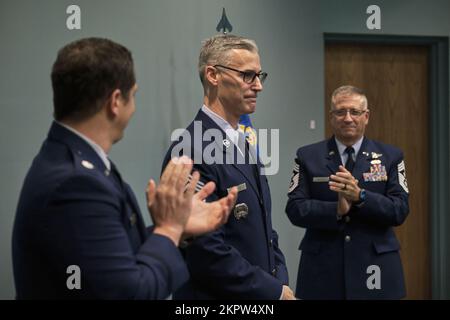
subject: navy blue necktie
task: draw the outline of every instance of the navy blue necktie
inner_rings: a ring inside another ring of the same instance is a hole
[[[355,151],[353,147],[347,147],[345,150],[346,154],[347,152],[348,157],[346,162],[345,167],[349,172],[352,172],[354,167],[355,163],[353,156]]]

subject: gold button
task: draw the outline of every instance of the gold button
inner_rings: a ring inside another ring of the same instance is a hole
[[[345,240],[346,242],[350,242],[351,240],[351,238],[348,234],[346,237],[345,235]]]

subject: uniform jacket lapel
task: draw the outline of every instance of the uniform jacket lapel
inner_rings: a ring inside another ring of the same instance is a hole
[[[127,202],[130,206],[132,210],[131,215],[127,217],[129,222],[132,223],[135,218],[136,220],[136,224],[143,242],[146,239],[147,235],[146,227],[141,214],[137,200],[130,186],[125,182],[123,180],[115,164],[110,160],[111,166],[111,170],[114,171],[118,178]]]
[[[366,138],[364,136],[364,138],[357,156],[354,169],[352,174],[357,180],[361,181],[363,173],[369,171],[371,158],[370,155],[370,149],[371,145],[370,141]]]
[[[339,166],[342,164],[341,161],[340,155],[338,150],[337,147],[334,136],[329,139],[327,144],[328,148],[327,147],[328,152],[326,156],[326,165],[329,169],[332,174],[334,174],[339,170]]]
[[[261,196],[257,184],[253,166],[248,164],[241,164],[244,160],[240,152],[234,144],[230,142],[231,143],[229,148],[227,148],[223,145],[223,141],[215,141],[223,152],[224,156],[224,161],[233,159],[232,164],[231,164],[235,169],[241,173],[247,181],[258,196],[261,200]],[[195,121],[202,121],[202,126],[204,131],[212,128],[220,130],[224,138],[228,139],[225,133],[210,117],[200,110],[196,116]]]

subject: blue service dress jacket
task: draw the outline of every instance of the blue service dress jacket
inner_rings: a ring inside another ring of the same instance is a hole
[[[202,183],[213,181],[217,184],[215,191],[206,201],[210,201],[226,196],[228,187],[238,186],[239,191],[236,203],[226,224],[214,232],[195,238],[183,251],[191,277],[187,284],[174,293],[174,299],[280,299],[283,285],[288,283],[288,275],[284,257],[278,246],[278,235],[272,227],[271,216],[271,202],[269,186],[265,175],[260,175],[261,163],[238,161],[240,154],[235,145],[230,142],[221,128],[206,114],[200,110],[194,120],[179,139],[172,144],[167,153],[163,163],[163,169],[172,157],[184,154],[194,159],[194,170],[200,171]],[[217,155],[216,160],[223,156],[223,161],[209,161],[205,154]],[[214,133],[221,133],[213,139]]]
[[[405,296],[404,277],[399,252],[400,246],[393,229],[404,222],[409,212],[408,193],[403,155],[398,148],[364,138],[353,169],[353,175],[359,182],[359,187],[366,190],[366,198],[364,202],[353,206],[348,214],[341,219],[337,218],[337,206],[338,194],[329,189],[328,177],[337,172],[341,161],[334,137],[329,140],[306,146],[298,149],[289,191],[286,212],[291,222],[295,225],[307,229],[299,248],[302,252],[299,266],[296,293],[299,298],[306,299],[399,299]]]
[[[13,262],[17,299],[165,299],[188,279],[188,271],[177,247],[168,238],[151,233],[145,226],[135,197],[130,187],[121,178],[114,165],[108,170],[94,149],[81,138],[57,123],[53,123],[47,137],[26,176],[19,200],[13,231]],[[69,266],[78,266],[81,288],[73,287],[75,270]]]

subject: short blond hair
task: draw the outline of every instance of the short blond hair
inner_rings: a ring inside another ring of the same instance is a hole
[[[368,105],[367,97],[366,97],[365,93],[362,89],[349,85],[344,85],[334,90],[331,97],[331,104],[330,108],[332,109],[335,107],[336,97],[339,96],[347,96],[356,95],[360,96],[362,100],[361,105],[362,109],[367,109]]]
[[[242,49],[258,53],[258,48],[254,40],[253,40],[238,36],[229,34],[219,34],[207,39],[202,42],[202,46],[200,52],[198,64],[198,69],[201,82],[205,87],[205,81],[204,76],[206,65],[228,65],[230,57],[229,52],[233,49]]]

